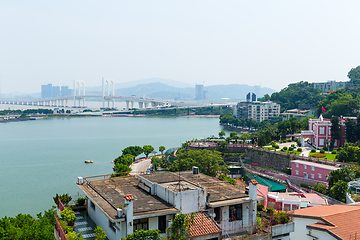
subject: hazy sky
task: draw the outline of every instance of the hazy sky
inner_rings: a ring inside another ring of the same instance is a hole
[[[85,82],[86,86],[101,85],[101,76],[118,83],[148,78],[162,78],[197,84],[211,85],[220,84],[254,84],[279,90],[292,82],[306,81],[347,80],[347,74],[350,69],[360,65],[360,1],[317,0],[285,1],[228,0],[224,1],[170,0],[97,1],[83,0],[40,1],[36,0],[0,0],[0,70],[1,94],[16,91],[31,93],[40,91],[40,84],[67,85],[72,86],[73,79]]]

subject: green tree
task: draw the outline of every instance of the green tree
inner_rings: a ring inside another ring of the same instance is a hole
[[[94,231],[95,231],[96,235],[96,236],[95,240],[105,240],[106,238],[106,231],[105,231],[99,226],[97,226]]]
[[[354,180],[356,176],[355,174],[356,174],[355,170],[352,167],[346,166],[344,167],[343,167],[334,171],[331,171],[329,174],[329,189],[331,189],[336,183],[340,181],[349,182]]]
[[[82,232],[78,233],[77,233],[74,231],[68,231],[70,232],[66,233],[66,236],[68,240],[84,240],[84,238],[82,236]]]
[[[130,154],[125,154],[120,156],[114,160],[114,164],[123,164],[127,166],[129,166],[133,163],[134,159],[135,156]]]
[[[115,176],[125,176],[129,174],[127,173],[130,173],[132,169],[128,166],[120,163],[117,163],[113,168],[113,170],[118,174]]]
[[[224,153],[229,151],[229,146],[227,141],[219,141],[216,143],[219,151]]]
[[[330,188],[330,195],[331,197],[343,202],[346,202],[346,193],[348,189],[347,184],[348,183],[342,180],[338,180],[340,181],[336,182],[334,186]]]
[[[66,205],[72,200],[72,197],[67,194],[68,193],[60,195],[57,192],[55,197],[53,197],[54,202],[55,202],[57,206],[59,202],[58,199],[60,199],[63,204]]]
[[[172,240],[185,240],[190,239],[191,235],[190,234],[190,226],[193,224],[194,220],[194,213],[189,216],[185,214],[181,213],[180,213],[175,216],[175,217],[171,226],[168,230],[169,234],[169,239]]]
[[[32,217],[30,214],[19,214],[15,217],[5,217],[0,219],[0,239],[5,240],[23,240],[34,239],[45,240],[54,238],[54,227],[55,223],[54,216],[54,208],[44,211],[44,215],[41,213],[37,214],[37,218]]]
[[[345,123],[346,129],[345,127],[346,133],[346,138],[347,142],[354,143],[357,141],[356,134],[356,124],[354,120],[350,119],[346,119]]]
[[[129,146],[122,150],[122,155],[124,155],[129,154],[134,156],[135,159],[138,155],[139,155],[143,153],[143,149],[139,146]]]
[[[143,151],[146,156],[147,159],[148,157],[148,155],[154,151],[154,147],[150,145],[144,145],[142,149],[143,149]]]
[[[225,134],[225,132],[224,131],[220,131],[218,135],[219,135],[219,138],[224,138]]]
[[[172,165],[170,165],[169,170],[173,172],[180,171],[191,170],[192,166],[196,166],[199,167],[199,171],[204,174],[215,177],[218,172],[228,173],[228,167],[229,166],[225,165],[220,152],[216,151],[208,150],[191,150],[182,152],[177,154],[178,159],[174,161]]]
[[[163,156],[163,152],[164,152],[166,148],[164,146],[160,146],[159,149],[159,150]]]
[[[141,229],[136,231],[132,234],[127,234],[129,235],[125,238],[120,239],[122,240],[159,240],[161,239],[160,234],[160,230],[156,229],[150,230],[145,230]]]
[[[159,170],[157,169],[162,165],[163,161],[163,159],[158,157],[153,156],[151,159],[151,163],[154,167],[155,170]]]
[[[327,193],[327,189],[325,185],[318,183],[317,183],[313,185],[312,188],[313,190],[323,194],[326,194]]]
[[[63,211],[62,210],[60,214],[62,218],[63,219],[68,223],[68,225],[72,226],[74,222],[76,219],[76,217],[73,210],[69,207],[65,207]]]

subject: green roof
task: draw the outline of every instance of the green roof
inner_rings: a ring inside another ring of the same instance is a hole
[[[268,187],[268,191],[277,192],[285,192],[287,188],[288,187],[284,185],[261,177],[256,175],[250,174],[247,176],[251,179],[254,179],[260,184]]]

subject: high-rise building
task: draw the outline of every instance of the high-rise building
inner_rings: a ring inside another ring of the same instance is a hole
[[[49,84],[45,85],[41,85],[41,98],[51,98],[52,96],[52,84]]]
[[[45,85],[41,85],[41,98],[51,98],[63,96],[68,96],[72,95],[72,89],[68,89],[70,88],[67,86],[61,86],[63,87],[57,86],[53,86],[52,84],[49,84]]]
[[[196,85],[196,91],[195,100],[199,100],[201,101],[205,99],[205,97],[203,85]]]
[[[68,86],[61,86],[61,93],[60,91],[61,96],[71,96],[73,93],[71,88],[70,90]]]
[[[250,102],[251,93],[249,92],[246,96],[246,101],[249,102]]]
[[[256,94],[254,93],[252,93],[252,100],[254,103],[257,99],[256,98]]]

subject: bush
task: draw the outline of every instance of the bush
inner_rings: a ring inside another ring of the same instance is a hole
[[[275,144],[274,147],[275,149],[279,149],[279,145]]]
[[[295,148],[295,145],[293,144],[290,145],[292,146],[290,147]]]
[[[311,186],[310,186],[306,184],[301,183],[300,186],[306,188],[311,189]]]
[[[266,210],[266,214],[270,215],[270,216],[274,214],[275,210],[275,209],[271,207],[267,207]]]
[[[53,197],[54,201],[56,204],[57,206],[59,202],[58,199],[60,199],[63,204],[66,205],[72,200],[72,197],[70,196],[66,193],[67,194],[59,195],[57,193],[55,197]]]
[[[302,152],[302,148],[298,148],[297,150],[298,152]]]
[[[315,153],[317,151],[315,149],[311,149],[311,153]]]
[[[76,200],[76,204],[74,205],[79,206],[84,206],[86,201],[86,197],[80,197]]]
[[[322,149],[321,148],[320,153],[324,154],[326,152],[324,151],[326,150]]]
[[[283,150],[287,151],[285,150],[289,149],[285,146],[284,148],[283,146]]]
[[[323,150],[328,151],[328,149],[325,145],[325,147],[323,147]]]
[[[286,212],[280,211],[274,214],[274,216],[275,220],[277,224],[284,224],[289,222],[290,221],[290,217]]]
[[[262,203],[257,203],[257,211],[260,212],[264,210],[264,204]]]
[[[293,147],[289,147],[289,150],[290,152],[294,150],[294,148]]]
[[[336,149],[338,150],[336,151],[341,151],[342,149],[342,147],[340,147]]]
[[[63,211],[62,210],[60,214],[61,216],[69,225],[73,225],[73,223],[76,219],[76,217],[73,210],[71,208],[67,207],[65,207]]]
[[[337,154],[337,151],[336,150],[332,150],[331,154],[332,153],[333,154]]]

